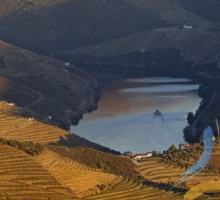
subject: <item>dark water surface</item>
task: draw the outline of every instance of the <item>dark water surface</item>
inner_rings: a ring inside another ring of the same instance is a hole
[[[107,147],[117,150],[121,152],[127,151],[131,151],[135,153],[147,152],[152,150],[161,151],[165,150],[173,144],[177,145],[184,142],[182,130],[187,124],[186,118],[188,112],[195,112],[198,107],[201,100],[197,94],[199,85],[191,84],[189,79],[181,78],[139,78],[137,79],[131,79],[116,81],[104,87],[102,93],[102,97],[98,105],[98,109],[90,114],[85,114],[83,118],[77,126],[72,126],[71,131],[78,135]],[[154,112],[159,109],[159,113]]]

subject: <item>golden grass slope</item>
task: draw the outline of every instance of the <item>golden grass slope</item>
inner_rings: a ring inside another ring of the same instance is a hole
[[[82,164],[76,162],[68,158],[65,158],[51,151],[47,150],[35,158],[40,162],[40,163],[48,169],[48,171],[52,173],[63,186],[70,188],[74,192],[76,196],[81,197],[89,195],[100,192],[100,187],[107,189],[120,181],[121,177],[112,174],[104,173],[100,170],[94,169],[86,166]]]
[[[84,146],[92,148],[103,151],[108,151],[109,149],[80,137],[68,131],[58,128],[54,126],[42,123],[35,120],[29,120],[28,118],[24,118],[19,116],[13,116],[6,114],[2,114],[6,112],[7,111],[4,111],[0,112],[0,137],[8,140],[29,141],[36,142],[44,144],[53,144],[72,147]]]
[[[44,168],[30,156],[21,151],[9,146],[5,145],[0,145],[0,158],[1,162],[0,167],[0,199],[50,199],[76,199],[73,192],[68,188],[61,185],[53,175]]]
[[[11,116],[2,114],[1,116],[0,114],[0,120],[1,124],[0,125],[0,129],[1,131],[0,136],[6,139],[25,141],[30,141],[44,143],[57,142],[59,141],[61,137],[66,138],[65,136],[70,133],[54,126],[47,125],[36,121],[35,120],[31,121],[28,120],[30,119],[20,117],[18,116]]]
[[[159,190],[159,189],[144,185],[142,183],[134,182],[133,181],[128,179],[125,179],[119,183],[114,187],[113,188],[102,193],[93,195],[88,197],[86,197],[86,199],[91,200],[150,200],[152,199],[157,200],[161,199],[166,200],[170,199],[169,200],[173,199],[178,200],[183,199],[183,195],[180,193],[175,193],[171,191],[167,192],[164,190]]]
[[[191,188],[184,196],[184,199],[191,200],[193,200],[197,198],[203,194],[204,193],[208,191],[220,191],[220,181],[210,180],[212,181],[208,181],[195,186],[196,187]]]
[[[153,157],[147,159],[139,164],[138,169],[140,172],[142,176],[143,176],[150,181],[157,183],[161,183],[172,184],[177,183],[183,173],[188,169],[186,168],[181,168],[176,166],[165,164],[160,157]],[[187,188],[190,188],[200,183],[216,179],[217,177],[215,173],[210,171],[204,170],[191,179],[186,182]]]
[[[171,166],[161,163],[157,162],[161,160],[161,159],[157,157],[155,158],[153,157],[146,160],[147,161],[140,162],[140,164],[138,167],[139,170],[142,176],[143,176],[149,180],[151,180],[157,182],[161,181],[164,182],[174,181],[174,182],[178,180],[180,176],[184,171],[184,169],[179,168],[175,168],[175,169]]]

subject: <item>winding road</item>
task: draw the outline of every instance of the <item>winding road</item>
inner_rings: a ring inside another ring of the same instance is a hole
[[[40,97],[32,103],[29,104],[25,106],[25,108],[29,108],[29,107],[39,103],[39,102],[44,100],[44,96],[40,93],[42,92],[38,92],[38,95],[39,93]]]

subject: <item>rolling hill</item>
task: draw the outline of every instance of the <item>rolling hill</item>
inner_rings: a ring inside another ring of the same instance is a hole
[[[118,1],[104,0],[1,0],[0,5],[0,145],[0,199],[40,199],[44,200],[55,199],[77,199],[136,200],[183,199],[188,189],[202,183],[201,190],[207,181],[214,185],[213,180],[218,179],[219,167],[218,163],[219,151],[219,140],[216,141],[212,157],[206,168],[197,176],[186,183],[170,189],[180,177],[182,173],[198,160],[202,148],[201,144],[193,149],[180,150],[138,161],[133,161],[120,155],[115,151],[89,141],[67,131],[70,124],[77,123],[84,113],[96,109],[101,91],[101,84],[91,75],[84,70],[89,68],[95,74],[99,70],[110,72],[128,74],[155,75],[155,74],[193,77],[204,84],[205,92],[200,87],[200,92],[211,94],[219,91],[218,74],[216,70],[220,53],[219,2],[204,0],[122,0]],[[214,126],[213,116],[219,117],[218,93],[211,106],[207,108],[207,112],[200,118],[198,132],[207,124]],[[208,198],[207,194],[218,198],[219,191],[200,190],[199,198],[204,199]],[[209,99],[203,94],[203,101],[199,109],[205,108]],[[184,29],[183,25],[192,25],[192,29]],[[210,75],[202,77],[202,73]],[[213,74],[213,79],[209,78]]]
[[[41,54],[46,54],[48,55],[65,50],[97,43],[128,35],[150,29],[173,25],[169,22],[156,15],[154,15],[135,6],[131,6],[124,1],[113,2],[109,0],[100,0],[102,1],[93,0],[89,1],[85,0],[76,0],[72,1],[68,0],[62,1],[64,0],[34,1],[34,2],[26,0],[19,4],[14,0],[7,2],[3,1],[0,5],[2,9],[2,18],[0,18],[0,23],[1,27],[0,34],[0,39],[10,43]]]
[[[177,182],[183,172],[192,165],[192,161],[196,162],[199,157],[203,147],[199,143],[191,149],[173,151],[169,150],[167,154],[156,156],[142,160],[132,162],[129,158],[125,158],[106,148],[88,141],[75,135],[54,126],[44,124],[33,119],[14,116],[8,113],[16,113],[17,107],[7,104],[7,102],[1,102],[0,111],[0,155],[1,161],[0,172],[1,182],[0,186],[2,189],[0,195],[1,198],[20,199],[18,198],[47,199],[75,199],[79,198],[88,199],[138,199],[170,199],[184,199],[184,196],[189,189],[199,184],[214,180],[218,177],[218,163],[217,161],[219,153],[219,139],[215,143],[215,147],[210,162],[204,170],[185,184],[181,184],[169,191],[172,186]],[[218,195],[218,191],[208,191],[214,195]]]
[[[58,61],[48,57],[39,55],[23,49],[13,46],[1,41],[0,44],[0,48],[1,64],[0,73],[1,79],[0,100],[4,100],[15,103],[18,106],[22,107],[31,111],[40,116],[38,119],[61,126],[66,129],[72,123],[76,123],[83,113],[96,108],[96,102],[99,98],[100,92],[100,86],[98,81],[81,69],[77,67],[73,66],[68,63]],[[50,120],[46,117],[49,116]]]

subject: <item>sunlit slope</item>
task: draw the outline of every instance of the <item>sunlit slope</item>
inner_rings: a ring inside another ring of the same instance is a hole
[[[188,168],[182,167],[178,167],[171,164],[165,164],[162,160],[162,159],[158,157],[154,158],[153,157],[148,159],[145,161],[139,163],[138,169],[142,176],[144,176],[147,180],[152,181],[152,184],[161,183],[169,184],[172,183],[172,184],[177,183],[181,176],[189,167]],[[188,187],[192,187],[198,184],[199,183],[205,182],[210,180],[214,180],[216,178],[216,174],[215,173],[211,171],[203,170],[203,171],[188,181],[186,182],[187,186]]]
[[[167,165],[164,163],[158,162],[162,159],[157,157],[158,158],[150,158],[145,161],[141,162],[140,163],[138,167],[139,170],[141,174],[149,180],[156,181],[154,182],[158,182],[162,181],[163,182],[174,181],[174,182],[178,180],[181,175],[184,171],[184,169],[177,168],[175,169],[171,166]]]
[[[160,199],[162,198],[166,200],[171,199],[176,200],[183,199],[183,194],[181,193],[172,191],[168,192],[162,189],[157,189],[150,186],[145,186],[141,183],[135,182],[130,179],[124,178],[123,180],[119,177],[114,175],[108,174],[73,161],[48,150],[45,151],[36,157],[32,157],[12,147],[4,145],[0,145],[0,155],[1,161],[0,172],[1,176],[0,185],[1,190],[0,193],[0,198],[20,199],[24,198],[35,199],[76,199],[76,196],[87,196],[86,199],[104,199],[108,200],[112,199],[121,200],[125,200],[132,199],[136,200],[155,199]]]
[[[117,184],[116,186],[109,190],[102,193],[93,195],[88,197],[86,197],[86,199],[91,200],[119,200],[149,200],[153,199],[155,200],[159,199],[170,200],[178,200],[183,199],[183,194],[179,193],[175,193],[172,191],[166,192],[165,190],[161,189],[154,188],[150,186],[143,185],[142,183],[134,182],[133,181],[128,179],[124,179],[124,180]]]
[[[121,177],[112,174],[104,173],[100,170],[88,167],[82,164],[76,162],[68,158],[65,158],[51,151],[47,150],[35,158],[40,162],[40,163],[48,169],[48,171],[52,173],[62,185],[67,187],[74,191],[75,195],[80,197],[89,195],[95,193],[100,192],[100,188],[107,189],[115,184],[121,180]]]
[[[31,121],[27,118],[23,118],[18,116],[11,116],[4,114],[0,114],[0,137],[10,140],[28,141],[37,142],[45,144],[54,144],[73,147],[82,146],[90,147],[99,150],[104,151],[108,151],[109,149],[101,146],[97,144],[90,142],[87,140],[69,132],[51,125],[46,124],[39,122],[35,120]]]
[[[62,186],[53,175],[44,168],[30,156],[21,151],[9,146],[5,145],[0,145],[0,157],[1,161],[0,170],[0,178],[1,176],[0,185],[0,199],[21,199],[25,198],[32,199],[76,199],[73,192],[67,187]]]

